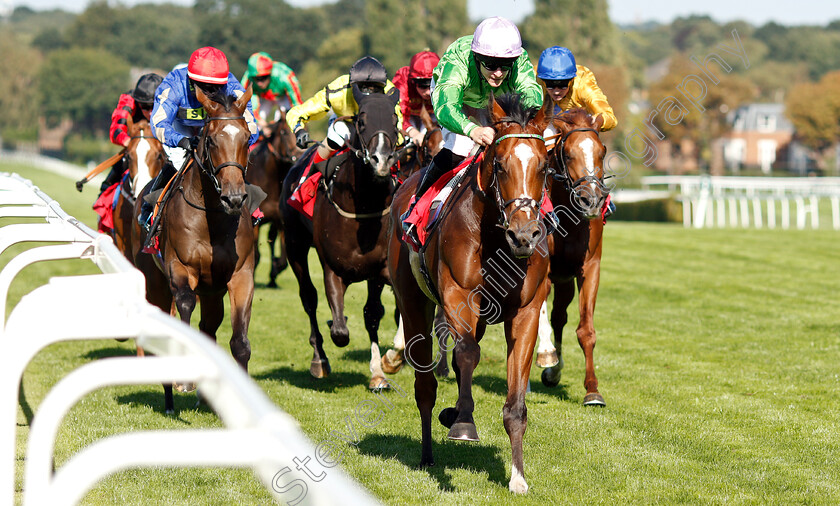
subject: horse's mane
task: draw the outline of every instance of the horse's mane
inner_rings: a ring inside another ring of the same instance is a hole
[[[585,109],[580,107],[578,108],[573,108],[563,112],[555,116],[555,119],[574,126],[592,127],[594,119]]]
[[[494,99],[507,114],[499,121],[516,123],[524,128],[536,115],[540,109],[539,107],[525,107],[522,103],[522,96],[517,93],[506,93]]]

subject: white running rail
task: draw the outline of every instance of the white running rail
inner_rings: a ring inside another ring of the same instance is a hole
[[[676,194],[683,205],[683,223],[685,227],[701,228],[708,227],[723,227],[790,228],[795,223],[796,228],[803,229],[809,226],[815,229],[820,227],[820,200],[827,199],[831,212],[832,228],[840,231],[840,178],[826,177],[782,178],[715,176],[648,176],[641,179],[643,189],[665,188]]]
[[[58,243],[29,249],[10,260],[0,272],[0,300],[4,311],[10,282],[24,267],[38,261],[74,258],[92,260],[103,274],[52,278],[23,297],[5,321],[0,317],[0,337],[5,343],[0,358],[0,468],[8,470],[0,472],[0,504],[15,503],[16,420],[19,388],[25,367],[42,348],[58,341],[124,338],[136,338],[137,344],[158,356],[113,358],[86,363],[58,382],[41,403],[31,426],[25,464],[23,504],[77,504],[100,479],[127,468],[188,466],[250,467],[279,503],[324,504],[377,504],[376,500],[337,469],[332,469],[327,479],[307,489],[280,487],[275,481],[284,468],[296,469],[295,456],[319,455],[291,417],[278,409],[233,359],[202,334],[145,302],[143,275],[132,266],[106,236],[99,234],[64,212],[59,204],[21,177],[0,172],[0,217],[43,217],[46,223],[9,224],[0,228],[0,255],[13,244],[29,241]],[[167,431],[136,431],[104,438],[82,450],[53,472],[54,443],[62,419],[79,399],[100,387],[131,384],[158,384],[171,381],[196,382],[202,395],[223,422],[226,428]],[[95,319],[85,316],[92,299],[100,310]],[[49,317],[44,317],[44,308],[49,308]]]

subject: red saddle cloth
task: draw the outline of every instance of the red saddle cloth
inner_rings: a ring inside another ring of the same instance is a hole
[[[415,224],[417,236],[422,246],[426,243],[429,233],[427,229],[438,217],[445,201],[451,194],[451,191],[439,198],[440,193],[453,178],[468,167],[474,160],[477,164],[481,163],[484,154],[482,151],[477,157],[465,159],[462,163],[439,178],[421,198],[416,204],[411,214],[405,221],[410,224]],[[545,189],[540,212],[544,216],[553,211],[553,206]],[[441,202],[431,213],[432,206],[437,201]]]
[[[300,182],[287,201],[290,206],[306,216],[310,221],[313,216],[315,200],[317,193],[318,185],[323,176],[320,172],[316,172]]]
[[[98,198],[93,205],[93,209],[100,217],[98,221],[98,231],[106,234],[110,234],[114,227],[113,216],[113,208],[114,196],[120,183],[115,183],[104,191]]]

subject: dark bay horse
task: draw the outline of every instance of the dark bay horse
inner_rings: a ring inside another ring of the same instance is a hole
[[[523,468],[523,438],[527,422],[525,395],[537,332],[539,311],[549,291],[546,230],[540,215],[548,170],[548,158],[542,134],[551,119],[546,108],[539,110],[522,108],[519,95],[505,95],[496,100],[490,99],[489,112],[496,135],[477,170],[472,169],[462,185],[454,191],[444,217],[419,254],[401,242],[401,217],[421,176],[415,173],[394,195],[388,263],[398,306],[408,338],[405,353],[407,362],[415,369],[415,396],[421,419],[422,437],[421,466],[433,465],[431,421],[438,383],[433,372],[437,343],[430,335],[436,299],[443,305],[449,330],[454,338],[453,365],[460,394],[454,408],[446,408],[439,415],[440,422],[449,428],[448,438],[476,442],[478,435],[473,419],[474,403],[471,392],[473,374],[480,358],[479,344],[488,324],[503,323],[507,344],[507,373],[508,393],[503,409],[504,426],[510,438],[512,451],[512,474],[508,488],[517,494],[528,491]],[[417,272],[424,264],[427,268],[428,285]]]
[[[248,206],[245,179],[250,132],[244,116],[251,93],[251,87],[238,98],[220,94],[209,98],[197,87],[196,96],[208,114],[193,158],[187,167],[177,174],[170,183],[172,190],[157,219],[161,219],[159,243],[160,257],[140,252],[146,234],[135,218],[134,232],[135,263],[146,277],[147,300],[168,313],[173,303],[182,320],[188,324],[200,296],[200,330],[215,340],[217,331],[224,317],[224,295],[228,294],[230,302],[232,335],[230,346],[234,358],[246,371],[251,352],[248,333],[254,288],[255,236]],[[140,212],[140,198],[134,208],[136,217]],[[172,409],[171,398],[166,398],[168,412]]]
[[[283,238],[284,230],[280,210],[280,196],[284,179],[302,152],[295,144],[295,137],[286,121],[285,111],[281,111],[281,117],[269,127],[270,134],[252,150],[249,157],[248,175],[249,183],[260,186],[267,196],[259,206],[264,215],[260,225],[269,225],[268,246],[270,257],[270,269],[268,287],[277,287],[276,278],[287,266],[287,261]],[[259,248],[255,248],[257,265],[260,259]],[[276,240],[280,235],[280,242]]]
[[[397,150],[398,128],[395,107],[398,100],[398,93],[358,95],[359,112],[354,120],[355,130],[348,153],[334,155],[329,166],[337,165],[334,171],[330,168],[319,186],[311,222],[285,202],[299,174],[291,172],[285,181],[282,201],[288,259],[298,282],[302,305],[309,318],[311,331],[309,341],[314,350],[309,372],[316,378],[326,377],[331,371],[316,318],[317,292],[309,275],[308,252],[312,244],[316,248],[324,273],[324,284],[333,319],[328,322],[333,343],[340,348],[348,345],[349,334],[344,315],[344,294],[349,284],[366,281],[368,295],[364,310],[364,321],[371,343],[371,389],[387,388],[387,383],[381,370],[377,328],[385,310],[379,298],[385,284],[391,284],[386,266],[389,213],[395,182],[391,169],[401,153]]]
[[[161,170],[168,159],[162,145],[158,139],[153,136],[150,124],[145,118],[135,123],[129,115],[127,119],[127,132],[130,137],[129,143],[125,150],[124,158],[128,171],[128,177],[123,179],[118,188],[118,194],[113,214],[114,218],[113,238],[116,245],[133,264],[134,256],[131,238],[136,196]]]
[[[594,313],[599,283],[603,228],[602,209],[610,190],[604,183],[604,160],[606,149],[598,134],[601,124],[583,109],[572,109],[557,116],[555,122],[559,132],[557,141],[549,156],[556,175],[551,186],[551,198],[559,223],[549,242],[551,263],[550,278],[554,286],[554,298],[551,320],[557,350],[561,350],[562,332],[568,318],[567,308],[574,298],[576,281],[579,294],[579,306],[580,320],[576,333],[585,358],[584,405],[606,405],[598,389],[593,356],[596,339],[594,324]],[[550,358],[555,348],[550,341],[550,332],[541,332],[540,353],[538,357],[538,366],[552,366],[543,371],[541,378],[544,385],[552,387],[558,385],[562,366],[562,356]]]

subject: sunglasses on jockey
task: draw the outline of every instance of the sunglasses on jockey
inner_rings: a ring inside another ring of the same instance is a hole
[[[417,88],[426,89],[430,88],[431,86],[431,79],[429,78],[416,78],[418,79],[414,79],[414,83]]]
[[[554,88],[555,89],[561,89],[568,88],[572,79],[566,79],[564,80],[544,80],[546,88],[550,89]]]
[[[491,57],[475,53],[476,58],[484,68],[491,72],[498,70],[505,72],[510,71],[516,59],[517,58],[507,58]]]

